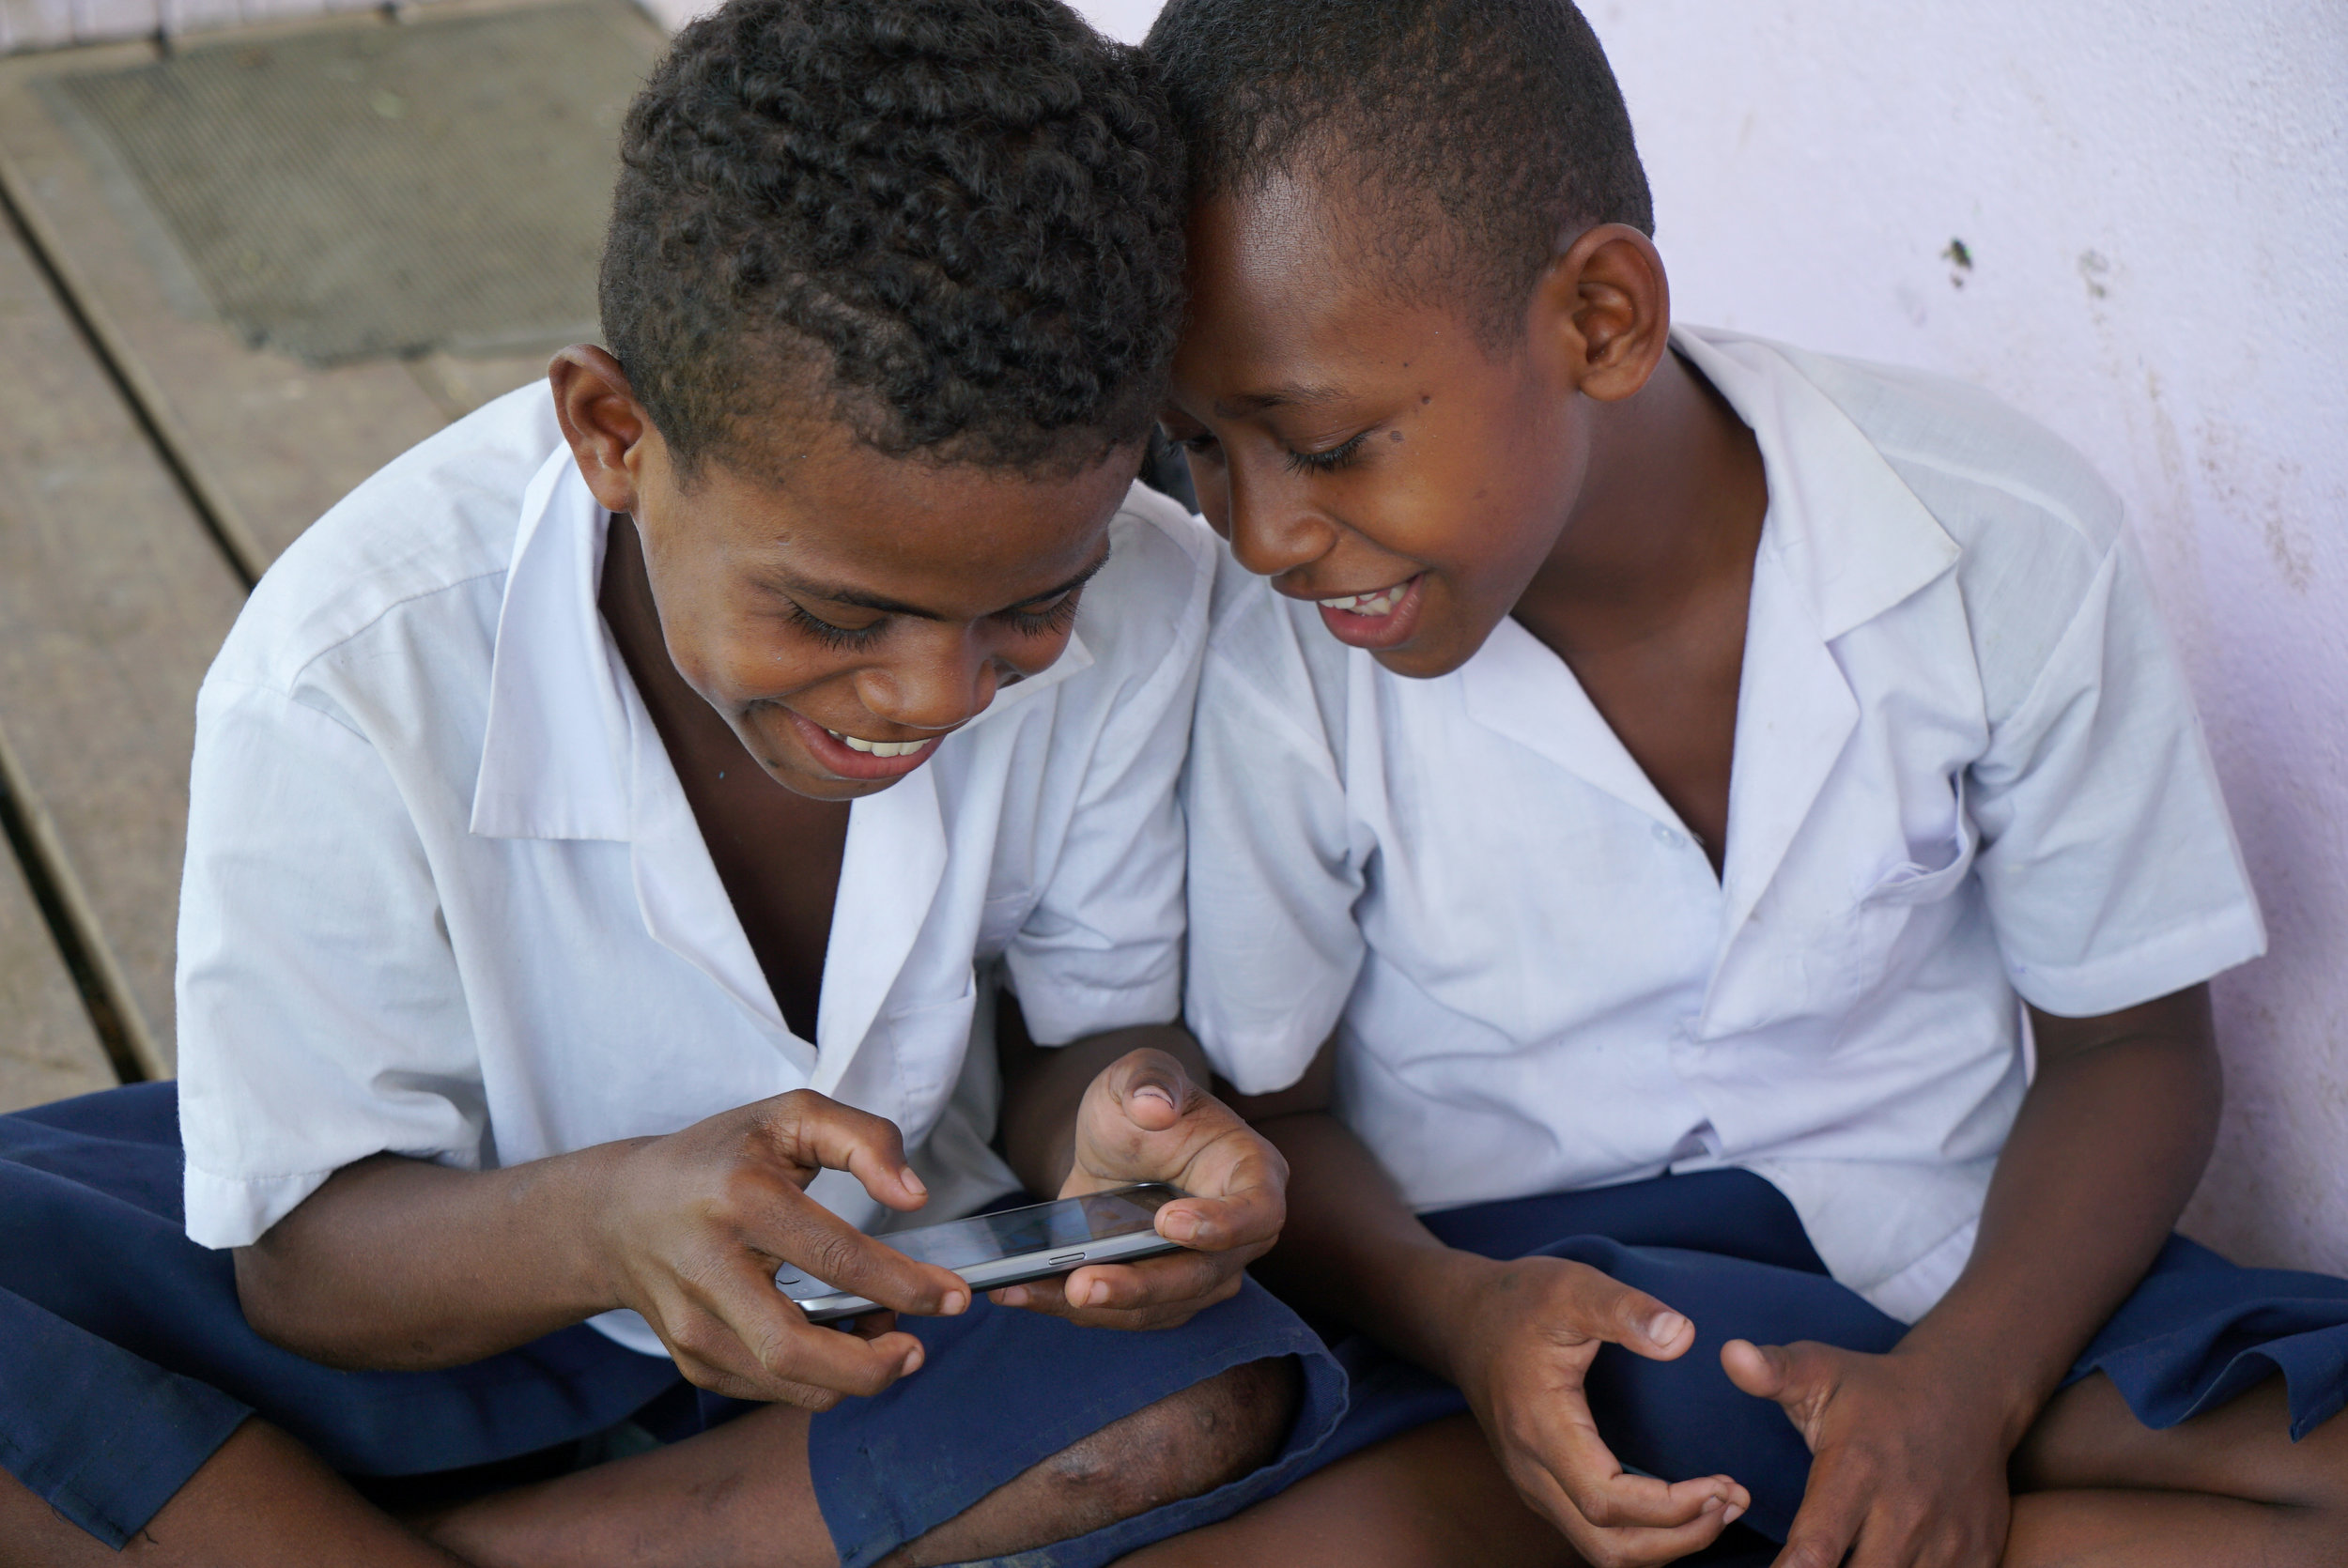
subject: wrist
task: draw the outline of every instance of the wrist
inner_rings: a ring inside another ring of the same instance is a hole
[[[593,1146],[567,1157],[569,1179],[563,1183],[563,1209],[549,1229],[565,1238],[564,1255],[572,1260],[574,1275],[570,1284],[581,1299],[593,1304],[588,1315],[635,1305],[629,1288],[626,1194],[637,1186],[627,1176],[635,1154],[655,1139],[642,1138]]]
[[[1390,1276],[1396,1284],[1386,1317],[1391,1329],[1377,1335],[1430,1371],[1463,1390],[1475,1377],[1479,1360],[1475,1351],[1476,1317],[1493,1282],[1505,1266],[1477,1254],[1438,1245],[1413,1248]]]
[[[2003,1453],[2010,1454],[2036,1419],[2061,1375],[2049,1377],[2013,1351],[2012,1337],[1971,1332],[1953,1325],[1935,1324],[1928,1316],[1891,1351],[1891,1358],[1919,1374],[1935,1400],[1970,1412],[1981,1428],[1994,1435]]]

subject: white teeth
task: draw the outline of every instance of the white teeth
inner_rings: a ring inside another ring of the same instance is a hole
[[[1345,595],[1317,600],[1322,607],[1348,611],[1367,617],[1382,617],[1392,612],[1408,591],[1411,582],[1406,581],[1384,590],[1369,593]]]
[[[882,758],[892,758],[913,754],[935,743],[935,737],[905,742],[878,742],[826,730],[826,733],[854,750]]]

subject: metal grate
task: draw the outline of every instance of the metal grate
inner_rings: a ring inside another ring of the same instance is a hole
[[[54,77],[47,87],[65,96],[117,155],[220,314],[249,340],[316,363],[441,348],[479,352],[536,346],[593,332],[595,275],[609,205],[620,118],[658,50],[657,35],[634,10],[617,3],[546,7],[450,20],[339,27],[260,41],[221,42],[125,70]]]

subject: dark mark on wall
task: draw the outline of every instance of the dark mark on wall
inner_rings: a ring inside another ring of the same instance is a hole
[[[1965,286],[1966,275],[1974,269],[1974,261],[1970,249],[1961,238],[1953,238],[1940,255],[1952,264],[1950,278],[1953,287],[1960,289]]]
[[[2100,300],[2107,298],[2109,292],[2107,284],[2112,271],[2112,264],[2097,251],[2091,249],[2081,253],[2077,266],[2092,299]]]

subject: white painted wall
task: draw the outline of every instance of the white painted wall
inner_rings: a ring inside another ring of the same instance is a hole
[[[2272,932],[2271,956],[2218,984],[2230,1096],[2219,1152],[2186,1227],[2245,1261],[2348,1270],[2348,5],[2331,0],[1985,0],[1933,8],[1866,0],[1586,0],[1623,82],[1650,173],[1679,316],[1954,374],[1996,391],[2089,453],[2126,499],[2193,679]],[[1108,32],[1138,38],[1155,0],[1078,0]]]
[[[245,24],[379,8],[384,0],[0,0],[0,54],[44,50],[164,34],[178,36]],[[422,0],[398,0],[403,6]]]

